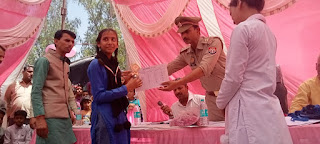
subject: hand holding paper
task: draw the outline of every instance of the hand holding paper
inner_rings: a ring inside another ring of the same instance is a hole
[[[167,65],[165,64],[160,64],[162,65],[158,65],[145,68],[140,69],[138,73],[139,78],[142,80],[143,84],[142,86],[135,90],[140,91],[141,91],[154,88],[160,87],[162,82],[167,81],[169,80],[167,68]]]
[[[170,91],[175,89],[179,86],[177,81],[167,81],[160,84],[163,86],[158,88],[158,89],[164,91]]]

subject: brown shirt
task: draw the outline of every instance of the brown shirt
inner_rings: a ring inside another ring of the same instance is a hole
[[[187,65],[189,65],[193,71],[195,69],[198,67],[202,69],[204,76],[200,78],[201,83],[203,87],[206,91],[218,91],[219,89],[225,74],[225,70],[226,56],[223,50],[221,39],[217,37],[210,37],[206,38],[204,37],[200,37],[197,47],[194,51],[191,47],[192,46],[188,46],[182,49],[176,59],[168,64],[167,69],[168,67],[168,74],[170,75],[175,72],[183,68]]]

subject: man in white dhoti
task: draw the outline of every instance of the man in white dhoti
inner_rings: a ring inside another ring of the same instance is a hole
[[[221,143],[240,144],[291,144],[292,140],[287,126],[284,117],[278,98],[273,94],[276,87],[276,65],[275,58],[277,45],[275,37],[266,24],[266,20],[263,15],[259,14],[262,10],[264,6],[264,0],[231,0],[230,5],[230,14],[236,26],[232,33],[230,46],[227,57],[226,66],[226,73],[219,92],[216,103],[218,108],[222,109],[226,108],[226,135],[221,138]]]

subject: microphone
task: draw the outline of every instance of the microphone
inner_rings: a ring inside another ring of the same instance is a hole
[[[160,107],[164,106],[162,102],[161,101],[157,101],[159,102],[157,103]],[[169,116],[173,116],[172,111],[170,111],[169,114]]]
[[[157,104],[161,107],[163,106],[163,103],[160,101],[159,100]]]

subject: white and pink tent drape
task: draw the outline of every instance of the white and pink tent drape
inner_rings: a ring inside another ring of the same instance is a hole
[[[181,48],[185,46],[179,34],[176,33],[177,28],[174,24],[174,20],[178,15],[203,17],[200,23],[201,33],[204,36],[218,36],[222,38],[224,42],[224,49],[226,53],[230,42],[230,36],[234,26],[227,8],[230,0],[137,0],[133,1],[129,0],[115,0],[112,1],[125,42],[130,64],[136,63],[142,67],[146,67],[170,62],[178,55]],[[317,57],[320,53],[320,49],[316,44],[318,38],[316,35],[320,30],[317,26],[320,22],[320,8],[319,10],[320,0],[266,0],[265,8],[262,13],[267,16],[267,22],[276,36],[278,41],[277,62],[281,67],[284,78],[284,82],[288,90],[288,101],[290,106],[291,101],[295,94],[300,83],[305,80],[316,75],[315,65]],[[139,92],[138,94],[141,104],[145,121],[160,121],[168,118],[164,115],[157,104],[159,100],[169,105],[177,100],[172,92],[163,92],[156,89],[152,89],[144,92]],[[189,84],[189,88],[193,93],[204,94],[204,90],[201,86],[198,80]],[[171,79],[184,76],[190,72],[190,68],[186,68],[172,75]]]
[[[1,0],[0,5],[0,45],[6,48],[6,52],[4,61],[0,66],[0,76],[1,94],[1,98],[3,98],[6,89],[9,84],[16,80],[17,77],[24,65],[27,59],[28,55],[38,36],[49,8],[51,0]]]
[[[179,36],[176,32],[177,28],[174,24],[174,20],[178,15],[203,17],[200,23],[201,33],[204,36],[218,36],[222,38],[224,43],[224,49],[226,53],[230,42],[230,36],[234,26],[227,9],[230,0],[109,0],[113,4],[120,26],[125,42],[130,64],[136,63],[142,67],[146,67],[170,62],[178,55],[181,48],[186,46]],[[265,10],[263,12],[267,17],[267,23],[270,27],[276,36],[278,41],[277,62],[281,67],[284,78],[284,82],[288,89],[288,100],[289,104],[294,96],[300,83],[305,80],[316,75],[315,65],[317,57],[320,53],[320,49],[317,44],[318,40],[320,17],[319,0],[266,0]],[[7,50],[4,61],[0,66],[0,82],[2,99],[4,94],[5,89],[12,81],[16,80],[18,74],[21,70],[32,47],[36,40],[51,2],[51,0],[2,0],[0,3],[0,45],[3,45]],[[160,121],[168,118],[160,109],[157,105],[158,100],[170,105],[177,100],[172,92],[163,92],[156,89],[152,89],[144,92],[138,92],[139,99],[140,99],[145,121]],[[204,90],[201,86],[198,80],[189,84],[189,88],[193,93],[204,94]],[[191,71],[190,68],[186,68],[172,75],[171,79],[184,76]]]

